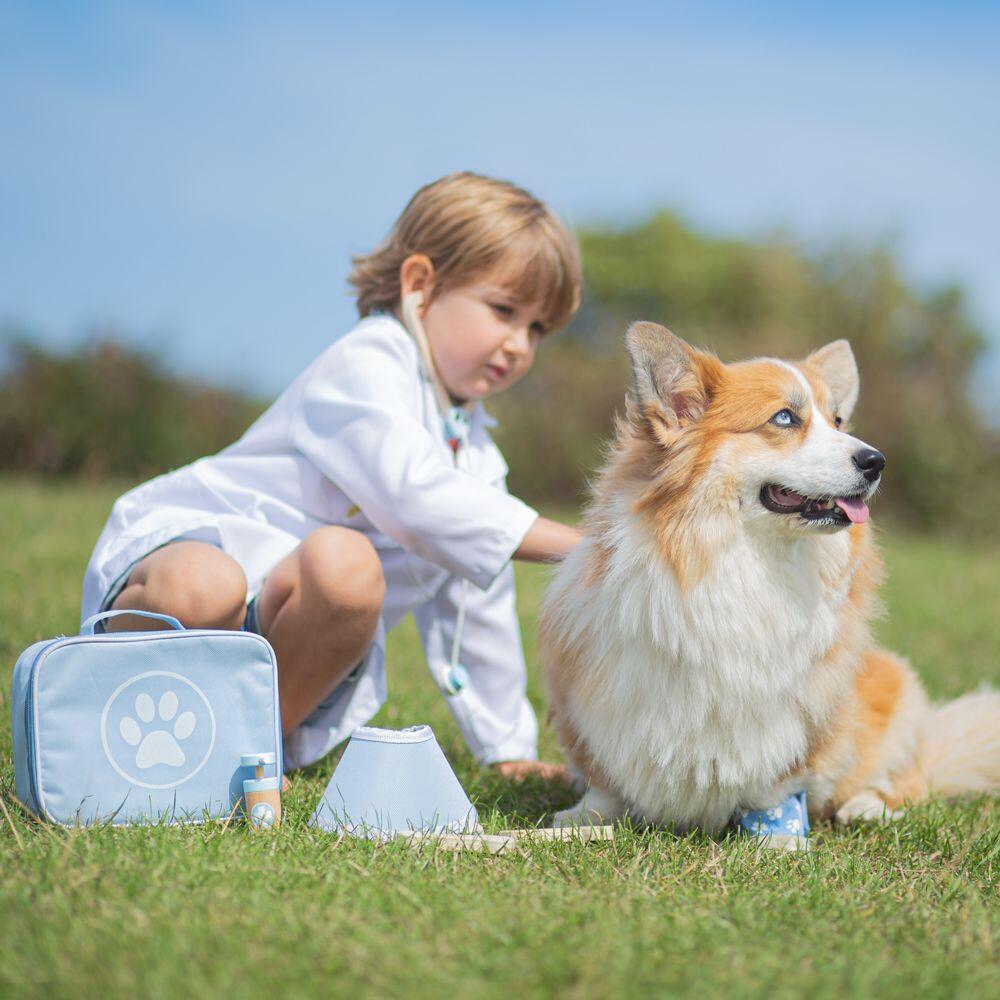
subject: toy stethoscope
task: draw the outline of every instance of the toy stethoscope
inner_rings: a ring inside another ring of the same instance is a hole
[[[461,406],[453,404],[434,362],[428,339],[419,314],[423,301],[422,293],[417,291],[403,297],[401,307],[403,324],[416,343],[427,378],[433,388],[445,439],[451,450],[455,468],[461,468],[461,460],[467,446],[470,428],[470,414],[476,403],[467,403]],[[443,668],[429,664],[434,681],[444,695],[455,696],[467,685],[469,678],[468,670],[459,662],[461,636],[465,616],[468,581],[462,578],[450,662]]]

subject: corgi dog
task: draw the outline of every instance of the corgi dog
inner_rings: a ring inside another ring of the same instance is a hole
[[[907,661],[874,645],[870,625],[877,612],[881,562],[868,520],[868,502],[879,487],[885,459],[875,448],[850,434],[848,424],[859,394],[858,370],[848,341],[837,340],[796,363],[766,358],[731,364],[693,348],[661,326],[637,322],[626,333],[633,377],[611,452],[583,521],[583,538],[556,571],[543,608],[540,643],[554,726],[570,762],[587,784],[580,803],[556,816],[557,825],[608,822],[626,815],[651,823],[718,832],[744,810],[768,809],[804,789],[811,817],[838,821],[895,818],[904,805],[930,795],[993,791],[1000,787],[1000,693],[982,692],[934,707]]]

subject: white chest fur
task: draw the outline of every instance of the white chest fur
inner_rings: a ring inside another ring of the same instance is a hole
[[[633,811],[652,821],[716,829],[724,825],[736,809],[772,804],[778,781],[805,758],[808,728],[828,710],[821,692],[811,690],[810,667],[835,642],[838,611],[846,594],[847,582],[833,594],[822,582],[821,564],[828,579],[847,567],[850,546],[846,533],[789,544],[765,544],[740,533],[714,562],[709,575],[683,593],[647,533],[634,523],[621,533],[604,577],[589,589],[580,583],[590,541],[583,542],[563,566],[552,589],[561,633],[576,638],[587,651],[582,667],[586,679],[570,689],[565,709],[590,750]]]

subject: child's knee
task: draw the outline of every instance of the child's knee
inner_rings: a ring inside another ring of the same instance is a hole
[[[380,559],[372,543],[360,532],[335,526],[330,526],[315,530],[301,545],[300,562],[303,584],[312,588],[332,610],[377,617],[381,612],[385,594],[385,582]]]
[[[171,614],[189,628],[239,628],[245,614],[247,582],[243,569],[233,558],[216,547],[205,545],[197,550],[180,551],[180,545],[147,573],[143,593],[147,609]]]

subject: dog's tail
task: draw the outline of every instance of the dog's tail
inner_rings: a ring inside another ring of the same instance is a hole
[[[997,793],[1000,789],[1000,691],[983,690],[934,707],[929,712],[923,727],[920,751],[921,782],[930,794],[948,797],[975,794]]]

